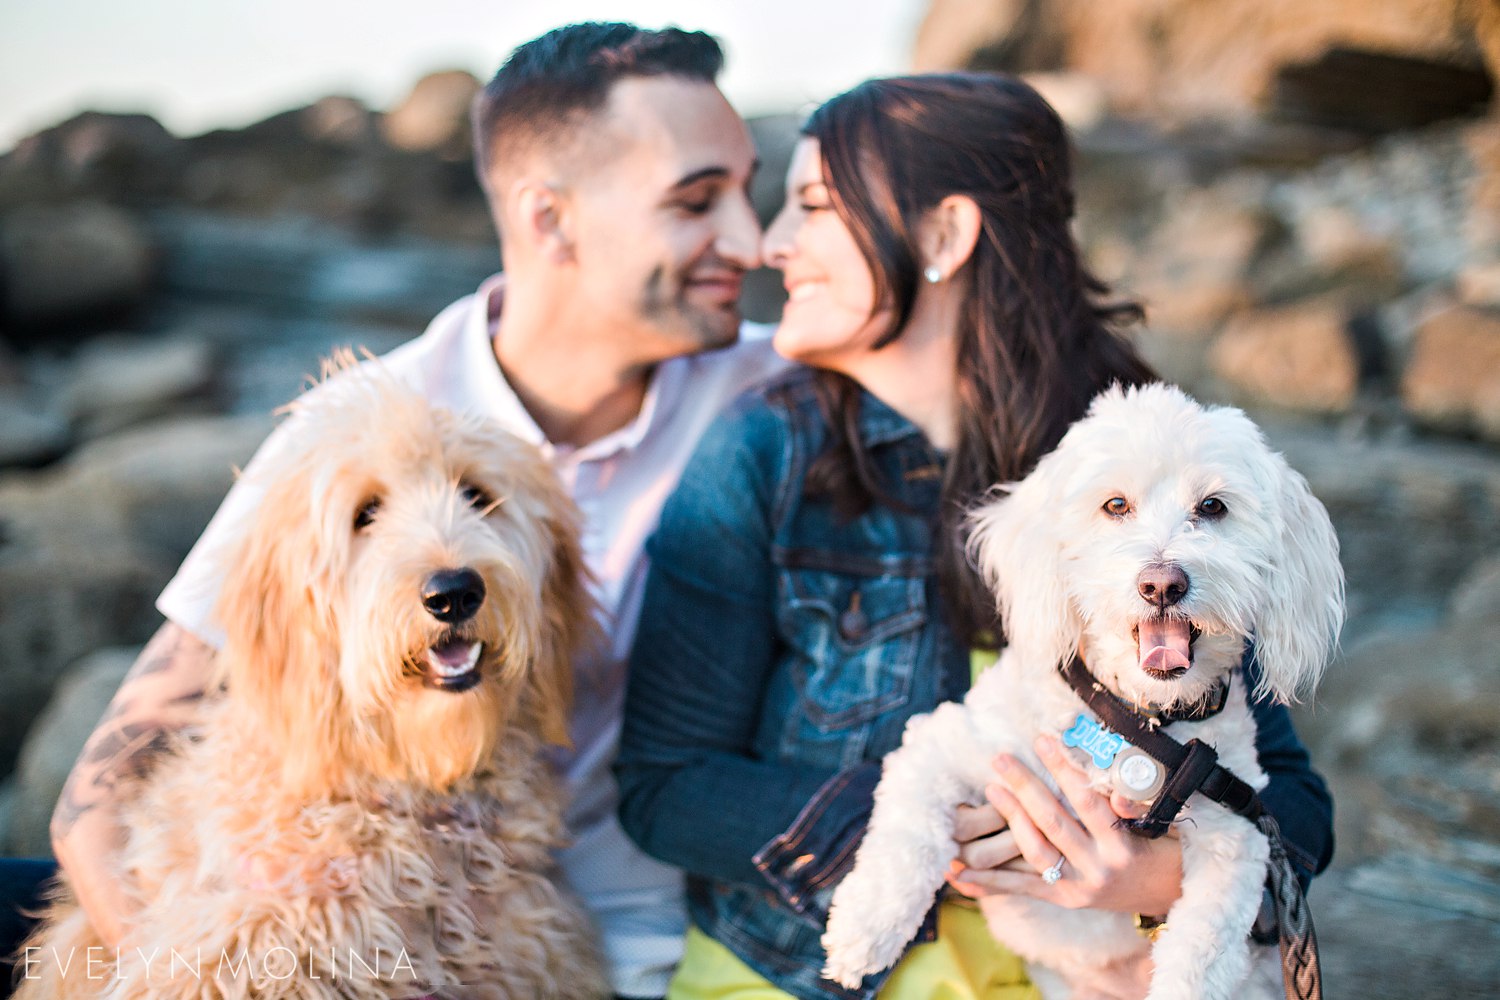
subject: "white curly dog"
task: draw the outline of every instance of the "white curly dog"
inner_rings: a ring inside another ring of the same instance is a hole
[[[835,892],[823,942],[829,956],[824,975],[849,987],[902,957],[956,854],[952,818],[959,803],[980,802],[996,753],[1013,753],[1045,776],[1032,747],[1037,734],[1066,732],[1087,710],[1059,671],[1080,654],[1095,678],[1127,703],[1159,710],[1198,705],[1217,696],[1253,637],[1268,693],[1291,701],[1317,682],[1343,621],[1343,577],[1330,520],[1302,477],[1268,447],[1257,427],[1238,409],[1201,406],[1173,387],[1105,390],[1029,477],[974,513],[971,552],[996,593],[1009,645],[962,701],[910,721],[901,747],[886,758],[871,823],[853,868]],[[1183,891],[1153,945],[1124,913],[1067,909],[1019,895],[991,896],[981,904],[993,934],[1027,961],[1033,979],[1048,1000],[1070,996],[1073,982],[1132,953],[1152,948],[1151,1000],[1196,1000],[1280,994],[1267,961],[1254,970],[1248,934],[1261,902],[1269,842],[1251,822],[1196,794],[1180,815]],[[1258,791],[1268,780],[1256,760],[1254,723],[1243,682],[1230,683],[1224,710],[1202,721],[1174,721],[1163,730],[1181,742],[1195,737],[1216,748],[1222,764]],[[1118,769],[1089,768],[1093,785],[1103,791],[1120,790]]]

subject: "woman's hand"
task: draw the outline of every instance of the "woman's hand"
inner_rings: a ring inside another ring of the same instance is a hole
[[[1116,826],[1117,818],[1141,815],[1141,806],[1120,796],[1106,797],[1089,787],[1085,775],[1066,757],[1055,737],[1039,736],[1035,748],[1077,818],[1028,767],[1010,755],[1002,755],[993,763],[998,781],[985,789],[991,807],[961,808],[955,825],[961,853],[947,880],[961,893],[975,898],[997,893],[1023,894],[1069,908],[1090,908],[1164,916],[1181,893],[1181,844],[1172,834],[1152,841]],[[1062,858],[1061,878],[1049,886],[1040,874]]]

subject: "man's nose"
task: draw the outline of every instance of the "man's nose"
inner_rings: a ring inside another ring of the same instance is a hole
[[[757,268],[761,261],[760,249],[761,231],[757,216],[747,194],[743,194],[738,197],[725,200],[725,210],[719,233],[715,243],[715,251],[721,257],[747,270]]]

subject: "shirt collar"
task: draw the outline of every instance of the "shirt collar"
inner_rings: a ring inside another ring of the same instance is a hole
[[[886,444],[913,436],[922,437],[922,433],[916,425],[877,397],[861,387],[859,422],[861,437],[867,445],[874,446]]]

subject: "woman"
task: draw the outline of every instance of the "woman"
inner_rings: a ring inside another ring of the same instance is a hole
[[[905,720],[967,690],[971,647],[993,646],[993,600],[966,564],[960,528],[965,509],[993,483],[1022,477],[1105,385],[1153,377],[1113,327],[1139,317],[1135,306],[1101,304],[1102,286],[1085,272],[1068,226],[1074,209],[1065,131],[1054,112],[1024,83],[995,75],[944,75],[870,81],[830,101],[809,118],[788,175],[788,204],[765,236],[767,260],[784,271],[789,300],[774,345],[807,366],[740,401],[706,436],[661,519],[635,648],[619,767],[623,825],[648,852],[687,871],[694,925],[672,997],[850,997],[820,976],[820,934],[831,889],[851,863],[884,755],[899,744]],[[1027,891],[1070,905],[1164,914],[1180,886],[1180,852],[1173,840],[1142,841],[1114,828],[1108,804],[1068,779],[1063,784],[1082,820],[1072,820],[1035,777],[1010,767],[992,797],[1011,831],[967,846],[964,860],[983,869],[1021,852],[1034,870],[962,873],[966,891]],[[1032,996],[1018,964],[990,941],[977,914],[951,903],[894,972],[883,996],[932,996],[939,981],[956,997]],[[1281,708],[1259,705],[1260,749],[1273,783],[1266,799],[1312,872],[1330,854],[1329,803]],[[961,837],[992,832],[1003,822],[993,808],[961,817]],[[1075,876],[1045,887],[1036,873],[1062,856]],[[1140,969],[1101,989],[1126,996],[1139,991]],[[873,976],[861,996],[871,996],[886,978]]]

